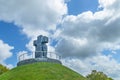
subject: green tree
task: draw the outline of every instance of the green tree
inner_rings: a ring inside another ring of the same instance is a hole
[[[102,72],[97,72],[96,70],[92,70],[91,74],[89,74],[85,77],[89,80],[114,80],[111,78],[107,77],[107,75],[106,75]]]
[[[9,69],[1,64],[0,65],[0,75],[9,70]]]

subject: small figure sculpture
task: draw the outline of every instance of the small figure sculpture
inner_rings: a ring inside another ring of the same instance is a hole
[[[37,41],[36,39],[33,44],[35,47],[35,58],[47,58],[47,47],[46,43],[48,43],[48,37],[40,35],[40,36],[37,37]]]

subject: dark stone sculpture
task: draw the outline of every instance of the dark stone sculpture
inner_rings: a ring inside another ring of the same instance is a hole
[[[40,36],[37,37],[37,41],[36,39],[33,44],[35,47],[35,58],[47,58],[47,47],[46,43],[48,43],[48,37],[40,35]]]

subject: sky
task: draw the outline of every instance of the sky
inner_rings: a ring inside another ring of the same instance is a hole
[[[26,58],[30,58],[33,52],[33,55],[35,50],[35,49],[33,45],[33,40],[35,40],[38,35],[44,35],[49,37],[48,50],[48,52],[52,52],[48,56],[54,59],[56,54],[62,57],[61,60],[63,64],[64,65],[85,76],[91,72],[91,70],[96,70],[104,72],[106,74],[111,77],[115,80],[120,80],[120,45],[120,13],[119,15],[120,9],[120,0],[65,0],[30,0],[32,1],[26,0],[0,0],[0,63],[10,68],[16,67],[16,65],[18,61],[18,56],[22,54],[27,53]],[[51,54],[53,56],[49,56]]]

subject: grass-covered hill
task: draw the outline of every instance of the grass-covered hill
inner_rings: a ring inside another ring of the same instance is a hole
[[[84,77],[70,69],[60,64],[50,63],[45,62],[41,63],[37,63],[25,65],[17,67],[1,75],[0,76],[0,80],[86,80]]]

